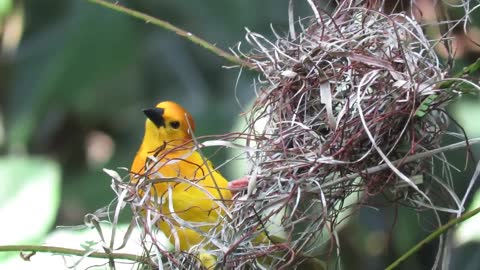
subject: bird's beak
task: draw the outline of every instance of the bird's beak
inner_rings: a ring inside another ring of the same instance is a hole
[[[163,117],[164,111],[164,109],[162,108],[153,108],[151,109],[144,109],[143,111],[147,118],[153,122],[158,128],[161,126],[165,127],[165,121]]]

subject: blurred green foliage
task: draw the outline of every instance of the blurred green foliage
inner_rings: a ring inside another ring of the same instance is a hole
[[[10,0],[0,0],[0,16],[3,16],[1,17],[8,15],[10,13],[12,5],[12,1]]]
[[[235,92],[238,69],[223,69],[222,65],[230,64],[175,35],[141,21],[84,1],[72,0],[28,0],[18,1],[0,0],[0,16],[3,28],[13,16],[21,16],[21,40],[12,53],[7,53],[4,46],[0,59],[0,153],[7,157],[0,159],[0,203],[5,204],[33,181],[37,188],[28,200],[45,204],[52,211],[37,220],[34,226],[39,234],[31,237],[31,241],[39,241],[47,229],[53,229],[53,217],[56,225],[82,225],[84,215],[106,205],[113,200],[114,195],[110,188],[110,178],[102,172],[101,168],[129,167],[143,132],[144,117],[140,110],[163,100],[174,100],[185,106],[196,118],[198,136],[228,132],[239,119],[239,115],[254,95],[252,80],[256,73],[244,71]],[[165,20],[198,35],[222,48],[232,47],[244,38],[244,27],[271,36],[270,23],[281,34],[287,31],[287,0],[191,1],[129,0],[120,4]],[[434,229],[409,209],[393,209],[380,207],[379,210],[361,209],[350,224],[340,233],[343,269],[358,269],[359,264],[364,269],[382,269]],[[470,134],[480,134],[479,120],[472,120],[472,112],[478,109],[478,99],[470,97],[463,103],[457,103],[452,111],[457,115]],[[405,264],[401,269],[427,269],[432,265],[437,247],[433,243]],[[109,157],[91,162],[89,138],[99,132],[109,138],[112,144],[91,144],[102,152],[112,152]],[[458,193],[462,193],[471,174],[471,170],[455,176]],[[35,209],[22,209],[23,220],[2,216],[2,220],[14,221],[24,225],[34,216],[27,211]],[[466,156],[462,150],[450,155],[459,168],[463,168]],[[472,264],[472,258],[458,259],[463,255],[455,252],[455,268]],[[212,157],[214,163],[220,164],[227,154],[221,153]],[[298,3],[297,15],[306,14],[306,3]],[[230,173],[227,167],[224,172],[230,180],[241,176]],[[25,226],[18,226],[18,236],[26,234]],[[479,57],[469,55],[470,59],[463,59],[465,65]],[[0,239],[6,232],[5,227],[0,227]],[[475,244],[464,254],[479,246]],[[57,212],[59,194],[61,203]]]
[[[0,104],[5,124],[6,140],[3,151],[9,154],[41,154],[54,158],[63,166],[62,205],[59,215],[58,224],[77,224],[82,221],[84,214],[108,203],[113,198],[109,188],[109,179],[101,173],[100,167],[128,167],[141,139],[143,131],[144,117],[140,110],[163,100],[174,100],[189,108],[198,123],[197,135],[215,134],[229,131],[240,110],[235,101],[233,88],[238,71],[221,69],[221,65],[230,64],[176,36],[146,23],[84,1],[25,1],[21,4],[24,14],[24,33],[14,58],[3,62],[3,66],[11,75],[1,83],[7,86],[2,91]],[[206,3],[178,3],[174,1],[131,1],[124,4],[133,8],[167,20],[190,31],[197,33],[221,47],[227,48],[243,38],[244,25],[266,32],[271,18],[281,21],[282,9],[272,1],[259,4],[267,6],[272,16],[268,19],[248,12],[249,4],[237,2],[233,8],[222,1],[210,1]],[[115,150],[112,157],[103,164],[88,167],[85,143],[89,133],[100,130],[113,138]],[[248,74],[243,77],[238,90],[240,99],[245,102],[253,95]]]
[[[18,157],[11,157],[7,158],[0,158],[0,181],[2,188],[0,191],[0,214],[2,221],[0,224],[0,244],[30,244],[34,243],[41,244],[45,235],[50,231],[56,217],[59,205],[60,197],[60,178],[61,172],[58,164],[50,160],[37,157],[24,158]],[[2,259],[7,255],[17,256],[13,253],[0,253],[0,259]]]

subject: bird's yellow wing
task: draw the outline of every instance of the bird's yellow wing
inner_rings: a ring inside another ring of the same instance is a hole
[[[138,185],[138,193],[143,203],[141,213],[146,220],[146,225],[154,222],[157,226],[180,251],[190,251],[191,247],[203,242],[210,243],[209,234],[221,229],[220,225],[224,217],[226,208],[225,204],[231,200],[232,194],[227,188],[228,183],[220,173],[216,172],[210,162],[206,160],[195,150],[192,141],[192,134],[195,128],[193,118],[182,106],[170,101],[157,103],[155,108],[145,109],[146,120],[144,138],[132,164],[132,184],[139,184],[140,179],[155,182],[151,185]],[[215,264],[215,256],[197,250],[201,264],[205,267],[209,268]],[[157,160],[151,163],[151,155]],[[205,249],[208,245],[202,245]]]
[[[162,219],[157,225],[173,244],[177,244],[181,250],[186,250],[202,241],[209,230],[220,222],[223,215],[226,203],[231,200],[231,192],[227,189],[228,181],[212,167],[210,162],[204,160],[197,151],[187,150],[173,150],[152,165],[155,173],[149,173],[149,178],[154,179],[159,182],[153,185],[150,194],[161,206],[159,210]]]

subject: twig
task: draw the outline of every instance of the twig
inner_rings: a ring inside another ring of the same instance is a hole
[[[418,243],[399,258],[387,267],[384,269],[391,270],[399,266],[399,264],[406,260],[408,258],[419,250],[428,243],[435,239],[455,225],[456,225],[472,217],[480,212],[480,207],[479,207],[471,211],[465,213],[461,216],[457,218],[453,219],[433,232],[424,239]]]
[[[128,15],[142,20],[147,23],[151,23],[174,33],[204,48],[218,56],[223,58],[232,63],[247,67],[252,70],[256,70],[256,66],[251,63],[243,60],[221,49],[201,38],[189,32],[177,27],[166,21],[151,16],[144,13],[127,8],[115,3],[110,3],[106,1],[102,0],[87,0],[89,1],[105,7]]]
[[[0,248],[0,252],[36,252],[49,253],[69,255],[90,257],[93,258],[116,259],[120,259],[132,261],[145,264],[154,264],[149,258],[132,254],[126,253],[118,253],[90,252],[86,250],[73,249],[61,247],[51,246],[27,245],[2,245]]]

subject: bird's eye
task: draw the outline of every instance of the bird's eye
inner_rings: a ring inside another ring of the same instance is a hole
[[[174,129],[178,129],[180,126],[180,122],[178,121],[172,121],[171,123],[170,121],[170,126]]]

